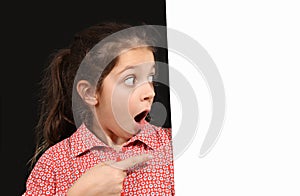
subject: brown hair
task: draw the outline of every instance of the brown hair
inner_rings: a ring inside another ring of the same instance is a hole
[[[50,61],[43,74],[43,78],[40,84],[41,88],[39,104],[39,119],[35,128],[36,134],[36,147],[35,152],[30,161],[32,168],[40,155],[51,146],[68,137],[76,131],[76,123],[74,119],[79,119],[79,123],[84,122],[87,114],[85,104],[81,104],[77,107],[72,107],[72,102],[80,100],[79,94],[73,92],[73,84],[82,79],[90,81],[96,85],[101,91],[101,85],[103,80],[111,71],[118,60],[117,56],[111,58],[113,54],[112,51],[120,53],[122,50],[145,45],[154,52],[153,43],[149,35],[145,32],[133,35],[132,32],[128,34],[120,36],[120,39],[107,40],[104,44],[99,45],[98,43],[114,33],[132,27],[127,24],[109,23],[103,23],[92,26],[76,34],[68,47],[60,50],[50,56]],[[85,74],[78,75],[78,69],[87,65],[91,69],[95,69],[87,72],[80,72]],[[92,73],[101,74],[100,77],[93,76]],[[99,62],[103,62],[105,66],[99,66]],[[105,63],[105,59],[113,59]],[[96,82],[91,80],[97,79]],[[132,40],[140,40],[137,42]],[[96,54],[88,54],[91,52]]]

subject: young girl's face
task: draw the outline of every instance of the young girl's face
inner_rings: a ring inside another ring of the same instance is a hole
[[[127,140],[137,133],[138,133],[141,127],[146,123],[145,118],[151,107],[155,95],[152,81],[155,74],[155,63],[153,53],[149,48],[136,48],[123,53],[119,56],[117,64],[103,81],[101,94],[99,96],[99,103],[96,107],[97,120],[104,131],[114,140],[121,138]]]

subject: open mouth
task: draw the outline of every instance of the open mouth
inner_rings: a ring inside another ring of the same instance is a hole
[[[142,112],[135,116],[134,119],[137,123],[142,123],[145,119],[146,118],[149,111],[146,110]]]

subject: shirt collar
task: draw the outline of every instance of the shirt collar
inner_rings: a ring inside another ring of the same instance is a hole
[[[83,153],[97,146],[98,147],[110,147],[107,145],[99,139],[86,127],[84,122],[70,138],[71,153],[73,157],[78,156]],[[159,147],[159,145],[157,141],[156,130],[154,126],[148,123],[147,123],[138,134],[134,136],[123,145],[126,146],[136,141],[140,141],[142,142],[151,148],[155,150]]]
[[[142,142],[151,148],[155,150],[156,149],[159,147],[159,143],[157,141],[158,138],[157,137],[155,126],[152,125],[148,123],[144,125],[142,129],[138,134],[134,136],[128,141],[123,145],[125,146],[129,144],[136,141],[140,141]]]
[[[107,147],[107,145],[100,140],[88,129],[84,123],[77,129],[77,130],[70,138],[70,143],[72,156],[77,156],[87,151],[96,146],[102,146]]]

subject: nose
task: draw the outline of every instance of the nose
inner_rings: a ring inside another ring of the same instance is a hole
[[[147,82],[145,83],[139,87],[140,89],[140,100],[143,101],[147,101],[152,102],[155,95],[154,88],[152,83]]]

